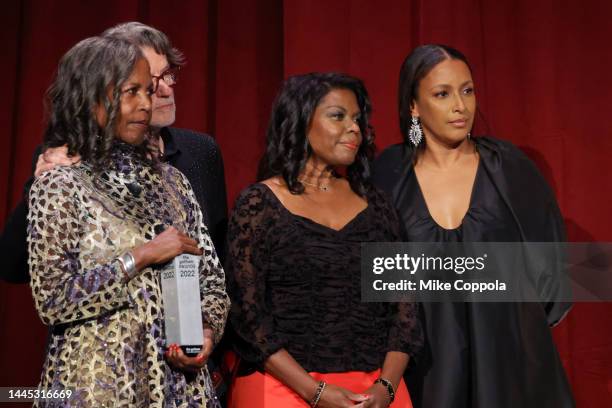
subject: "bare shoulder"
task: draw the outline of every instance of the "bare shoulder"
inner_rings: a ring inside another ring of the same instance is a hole
[[[290,192],[284,180],[281,176],[275,176],[268,179],[261,181],[260,183],[268,187],[281,204],[286,208],[294,208],[296,202],[300,201],[300,195],[297,195]]]
[[[260,182],[260,183],[266,185],[277,197],[289,192],[284,181],[281,176],[274,176],[267,179]]]

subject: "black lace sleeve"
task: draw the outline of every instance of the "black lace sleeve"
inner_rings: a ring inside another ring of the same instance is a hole
[[[228,246],[226,268],[232,306],[230,316],[230,322],[235,337],[234,342],[237,353],[245,360],[261,366],[269,356],[284,347],[285,342],[275,331],[274,320],[266,301],[266,269],[270,260],[269,251],[269,237],[273,237],[273,228],[278,215],[274,208],[270,208],[264,185],[253,185],[242,192],[237,201],[228,226]]]
[[[388,339],[388,351],[399,351],[409,354],[411,358],[415,359],[423,347],[424,341],[424,337],[419,316],[419,303],[409,302],[396,303],[392,309],[395,313],[392,324],[390,328]]]
[[[399,351],[409,354],[411,358],[415,358],[423,347],[424,341],[424,335],[419,313],[419,307],[418,303],[412,302],[404,302],[400,303],[390,303],[392,318],[388,338],[388,351]],[[390,203],[385,194],[376,189],[371,200],[375,202],[381,214],[381,219],[388,220],[389,235],[393,241],[401,241],[401,231],[399,218],[396,211]]]

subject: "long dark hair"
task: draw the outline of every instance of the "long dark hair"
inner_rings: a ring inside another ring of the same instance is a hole
[[[346,170],[346,176],[353,191],[361,196],[365,195],[370,173],[369,163],[374,155],[374,133],[369,121],[371,106],[367,91],[362,81],[349,75],[338,73],[310,73],[290,77],[284,82],[274,103],[267,131],[267,143],[265,153],[259,163],[257,179],[259,181],[278,175],[282,176],[292,194],[302,194],[305,187],[297,180],[312,152],[306,134],[314,112],[321,99],[333,89],[346,89],[354,92],[360,111],[358,123],[362,137],[362,142],[358,150],[355,160]]]
[[[143,57],[138,47],[124,40],[114,38],[92,37],[81,41],[68,51],[60,61],[55,78],[47,93],[48,124],[44,137],[45,148],[66,145],[70,155],[80,154],[82,160],[91,164],[97,172],[108,164],[111,149],[116,137],[114,130],[120,110],[121,85],[129,78],[137,61]],[[99,125],[96,116],[97,107],[102,104],[106,113],[107,119],[104,128]],[[144,159],[146,157],[147,145],[145,141],[138,149]]]
[[[398,104],[400,123],[400,129],[406,144],[410,145],[409,138],[409,132],[411,124],[411,108],[413,101],[417,99],[420,81],[437,65],[443,61],[449,59],[461,60],[472,70],[466,58],[460,51],[448,46],[437,44],[430,44],[417,47],[407,56],[402,65],[400,70],[398,92]],[[422,141],[421,147],[425,146],[425,140]]]

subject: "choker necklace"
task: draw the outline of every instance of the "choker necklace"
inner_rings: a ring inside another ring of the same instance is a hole
[[[320,185],[313,183],[308,182],[303,179],[298,179],[299,182],[306,185],[313,187],[321,191],[326,191],[324,192],[330,191],[330,186],[329,184],[325,185]]]

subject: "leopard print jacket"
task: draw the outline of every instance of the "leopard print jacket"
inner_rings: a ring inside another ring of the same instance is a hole
[[[200,264],[200,283],[203,321],[213,329],[216,342],[222,336],[229,306],[224,275],[193,192],[185,176],[173,167],[161,164],[155,169],[139,157],[131,146],[118,142],[112,150],[110,167],[97,173],[85,163],[70,167],[58,167],[44,174],[35,181],[30,193],[28,239],[31,282],[36,308],[43,322],[51,327],[51,337],[40,385],[42,389],[73,389],[70,400],[56,403],[48,401],[38,406],[137,407],[196,406],[219,407],[208,373],[205,368],[193,376],[172,369],[165,360],[164,323],[159,268],[147,267],[128,282],[116,258],[127,251],[152,239],[157,225],[172,225],[196,239],[204,250]]]

